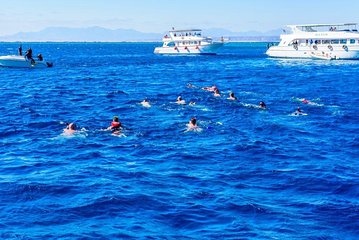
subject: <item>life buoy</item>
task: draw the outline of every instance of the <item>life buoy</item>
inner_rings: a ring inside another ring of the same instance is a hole
[[[333,51],[333,47],[330,45],[328,45],[328,49],[332,51]]]
[[[343,45],[342,48],[346,51],[348,51],[348,47],[345,45]]]
[[[314,50],[318,50],[318,49],[317,45],[314,45],[312,46]]]

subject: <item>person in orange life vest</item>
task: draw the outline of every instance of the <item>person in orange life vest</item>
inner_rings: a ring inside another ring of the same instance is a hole
[[[114,116],[113,119],[112,124],[111,122],[111,126],[108,127],[107,130],[118,131],[120,131],[122,129],[122,125],[120,121],[119,122],[119,118],[118,116]]]

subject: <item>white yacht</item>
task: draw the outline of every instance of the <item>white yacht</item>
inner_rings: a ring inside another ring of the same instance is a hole
[[[25,68],[41,68],[52,67],[53,65],[52,63],[48,62],[41,58],[42,59],[35,59],[33,60],[27,59],[23,56],[12,55],[8,55],[6,56],[0,56],[0,66],[5,67]]]
[[[301,58],[324,59],[328,60],[337,59],[359,59],[359,33],[357,29],[357,24],[351,23],[345,24],[319,24],[297,25],[291,25],[287,26],[291,29],[291,33],[281,35],[281,40],[278,46],[271,46],[266,52],[268,56],[282,58]]]
[[[224,45],[224,41],[222,37],[221,42],[214,42],[211,37],[206,37],[202,36],[202,30],[198,29],[190,29],[186,30],[175,30],[169,31],[169,34],[165,35],[162,40],[164,46],[155,48],[154,53],[159,54],[216,54],[217,50]]]

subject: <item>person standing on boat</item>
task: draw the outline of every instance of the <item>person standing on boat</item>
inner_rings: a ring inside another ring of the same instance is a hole
[[[32,56],[32,49],[30,48],[26,51],[25,55],[25,59],[32,61],[31,62],[32,65],[33,63],[34,65],[35,61]]]
[[[21,43],[18,49],[18,52],[19,56],[22,56],[22,46]]]

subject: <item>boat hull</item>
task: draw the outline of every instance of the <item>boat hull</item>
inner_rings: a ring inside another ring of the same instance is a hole
[[[165,54],[182,55],[201,54],[214,55],[217,53],[218,49],[222,47],[225,43],[212,43],[212,44],[201,46],[184,46],[174,47],[176,46],[168,47],[159,47],[155,48],[154,53],[157,54]]]
[[[268,49],[266,53],[269,57],[278,58],[300,58],[323,59],[340,59],[355,60],[359,60],[359,47],[355,46],[351,47],[343,46],[342,45],[338,46],[330,45],[332,46],[322,45],[323,46],[316,45],[311,46],[300,46],[296,47],[290,46],[273,46]]]
[[[11,55],[7,56],[0,56],[0,66],[5,67],[24,68],[43,68],[52,67],[52,63],[46,62],[45,60],[41,61],[35,60],[35,63],[31,63],[31,61],[26,59],[22,56],[18,56]]]

